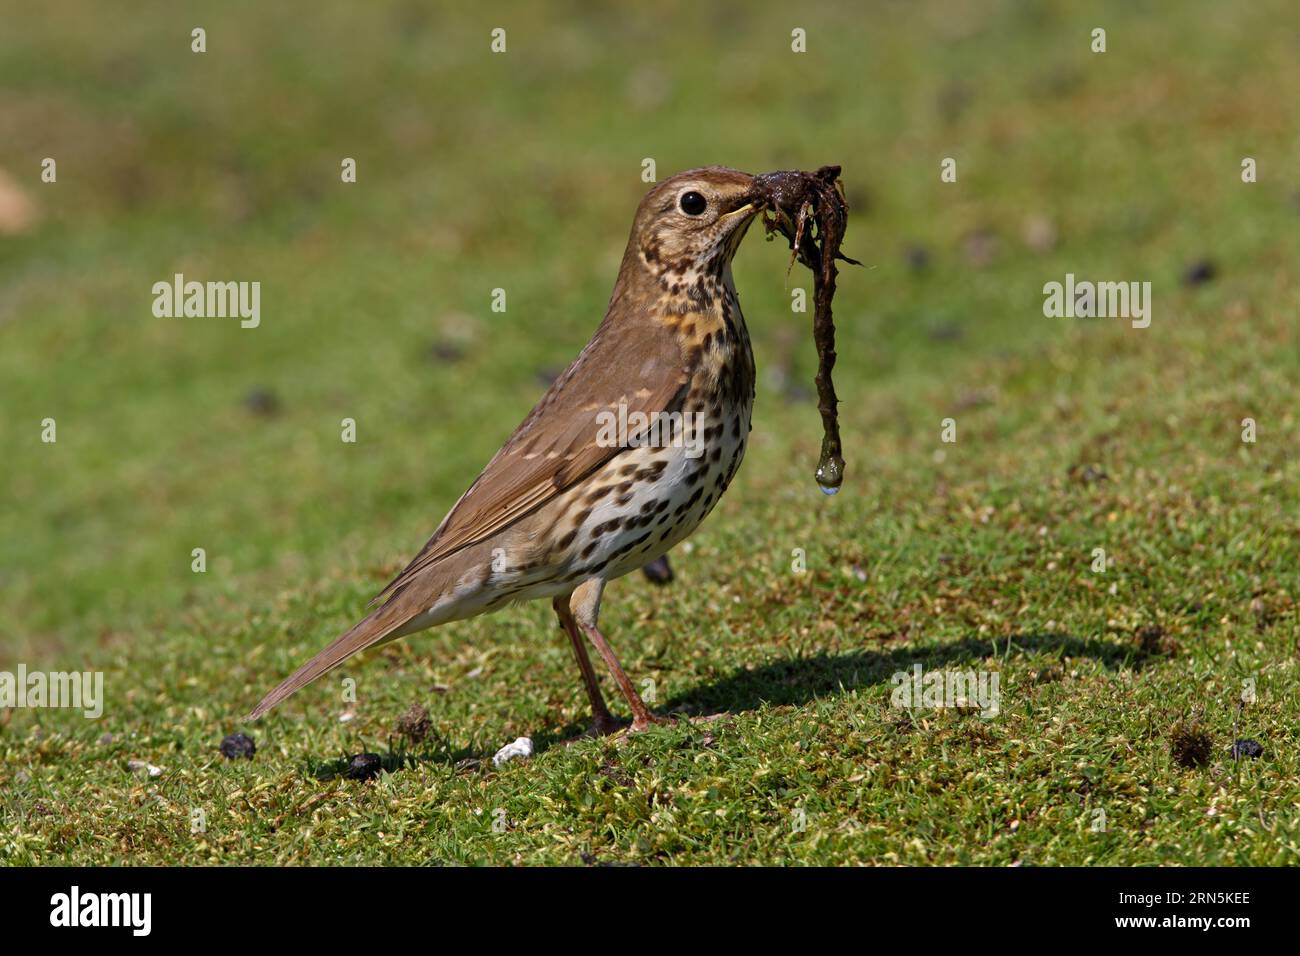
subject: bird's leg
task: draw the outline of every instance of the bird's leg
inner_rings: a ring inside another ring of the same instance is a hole
[[[593,668],[585,648],[582,635],[569,607],[570,595],[561,595],[553,599],[553,606],[558,618],[571,643],[581,671],[585,687],[590,700],[593,718],[592,728],[597,735],[607,735],[619,730],[619,725],[606,706]]]
[[[607,641],[596,625],[604,583],[603,579],[595,578],[585,582],[574,591],[570,601],[570,610],[579,627],[592,642],[605,661],[612,675],[626,699],[633,714],[632,732],[644,731],[650,724],[663,722],[650,712],[626,675]]]

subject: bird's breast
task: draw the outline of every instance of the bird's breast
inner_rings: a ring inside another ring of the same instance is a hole
[[[656,311],[660,321],[675,333],[692,381],[689,401],[721,401],[730,406],[745,409],[745,421],[748,426],[748,411],[754,398],[755,368],[749,335],[728,265],[718,273],[706,272],[698,279],[689,274],[684,278],[691,280],[687,295],[676,292],[676,285],[667,287]]]

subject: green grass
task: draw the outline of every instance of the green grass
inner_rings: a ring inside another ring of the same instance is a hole
[[[52,710],[0,712],[0,860],[13,864],[606,863],[1280,864],[1300,861],[1299,676],[1300,459],[1297,432],[1300,194],[1292,103],[1300,93],[1299,20],[1287,2],[1179,4],[1177,17],[1140,4],[935,3],[874,8],[664,4],[625,13],[387,2],[357,12],[303,5],[154,6],[127,20],[101,5],[8,10],[0,40],[0,169],[42,209],[39,226],[0,240],[0,669],[103,669],[107,699],[102,720]],[[848,479],[838,498],[824,498],[811,480],[821,433],[810,393],[815,361],[805,316],[791,316],[784,251],[753,236],[735,266],[761,372],[750,452],[726,499],[674,560],[678,580],[665,590],[632,575],[607,588],[603,624],[634,682],[655,681],[660,712],[725,716],[616,741],[578,739],[587,711],[576,667],[545,602],[444,628],[359,657],[251,728],[239,721],[261,694],[361,614],[366,600],[410,556],[600,319],[638,197],[644,156],[666,174],[710,162],[756,171],[841,162],[855,208],[845,248],[867,266],[844,271],[836,304]],[[150,285],[172,275],[262,282],[262,324],[152,317]],[[1000,716],[891,707],[892,675],[915,664],[999,673]],[[1041,288],[1065,276],[1153,283],[1153,324],[1044,318]],[[1196,718],[1215,745],[1207,765],[1183,768],[1170,755],[1172,728]],[[391,771],[368,783],[339,775],[347,754],[379,751]],[[394,724],[412,702],[428,707],[435,734],[405,745]],[[490,755],[521,733],[539,745],[534,758],[494,769]],[[226,762],[217,744],[238,729],[256,737],[255,760]],[[1214,282],[1186,287],[1182,273],[1202,257],[1218,265]],[[1261,760],[1231,761],[1234,736],[1262,742]],[[275,393],[280,411],[258,416],[245,401],[257,389]],[[1054,244],[1026,240],[1033,219],[1052,224]],[[508,28],[508,53],[488,55],[493,26]],[[359,183],[339,183],[341,157],[358,158]],[[188,52],[194,25],[208,29],[208,54]],[[792,27],[808,30],[809,53],[788,52]],[[1088,52],[1092,27],[1108,29],[1108,53]],[[58,184],[38,182],[43,157],[58,159]],[[1245,155],[1259,160],[1260,182],[1239,181]],[[958,159],[958,183],[939,183],[943,157]],[[161,766],[158,779],[127,771],[129,759]],[[338,440],[343,417],[358,421],[356,445]],[[1098,546],[1114,560],[1104,575],[1089,570]],[[44,417],[57,419],[58,443],[39,441]],[[489,311],[494,287],[508,290],[508,312]],[[208,573],[190,572],[194,547],[207,549]],[[1240,441],[1244,417],[1258,421],[1258,442]],[[904,252],[919,245],[930,264],[913,270]],[[1255,679],[1256,702],[1239,707],[1243,681]],[[957,443],[939,441],[946,417],[957,420]]]

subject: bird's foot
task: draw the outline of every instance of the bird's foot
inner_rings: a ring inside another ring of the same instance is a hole
[[[636,714],[630,728],[628,733],[639,733],[648,729],[653,725],[666,725],[674,722],[672,718],[666,718],[658,717],[648,711]]]

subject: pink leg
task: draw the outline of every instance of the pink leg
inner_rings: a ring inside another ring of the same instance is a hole
[[[569,594],[554,598],[553,606],[563,628],[570,640],[581,671],[584,683],[591,705],[593,717],[592,728],[597,735],[607,735],[618,730],[619,725],[606,706],[593,668],[583,642],[579,627],[569,607]]]
[[[596,625],[604,580],[596,578],[583,583],[573,593],[569,608],[579,627],[592,642],[604,660],[629,705],[633,715],[632,731],[637,732],[644,730],[652,723],[663,723],[650,712],[626,675],[607,641]]]

